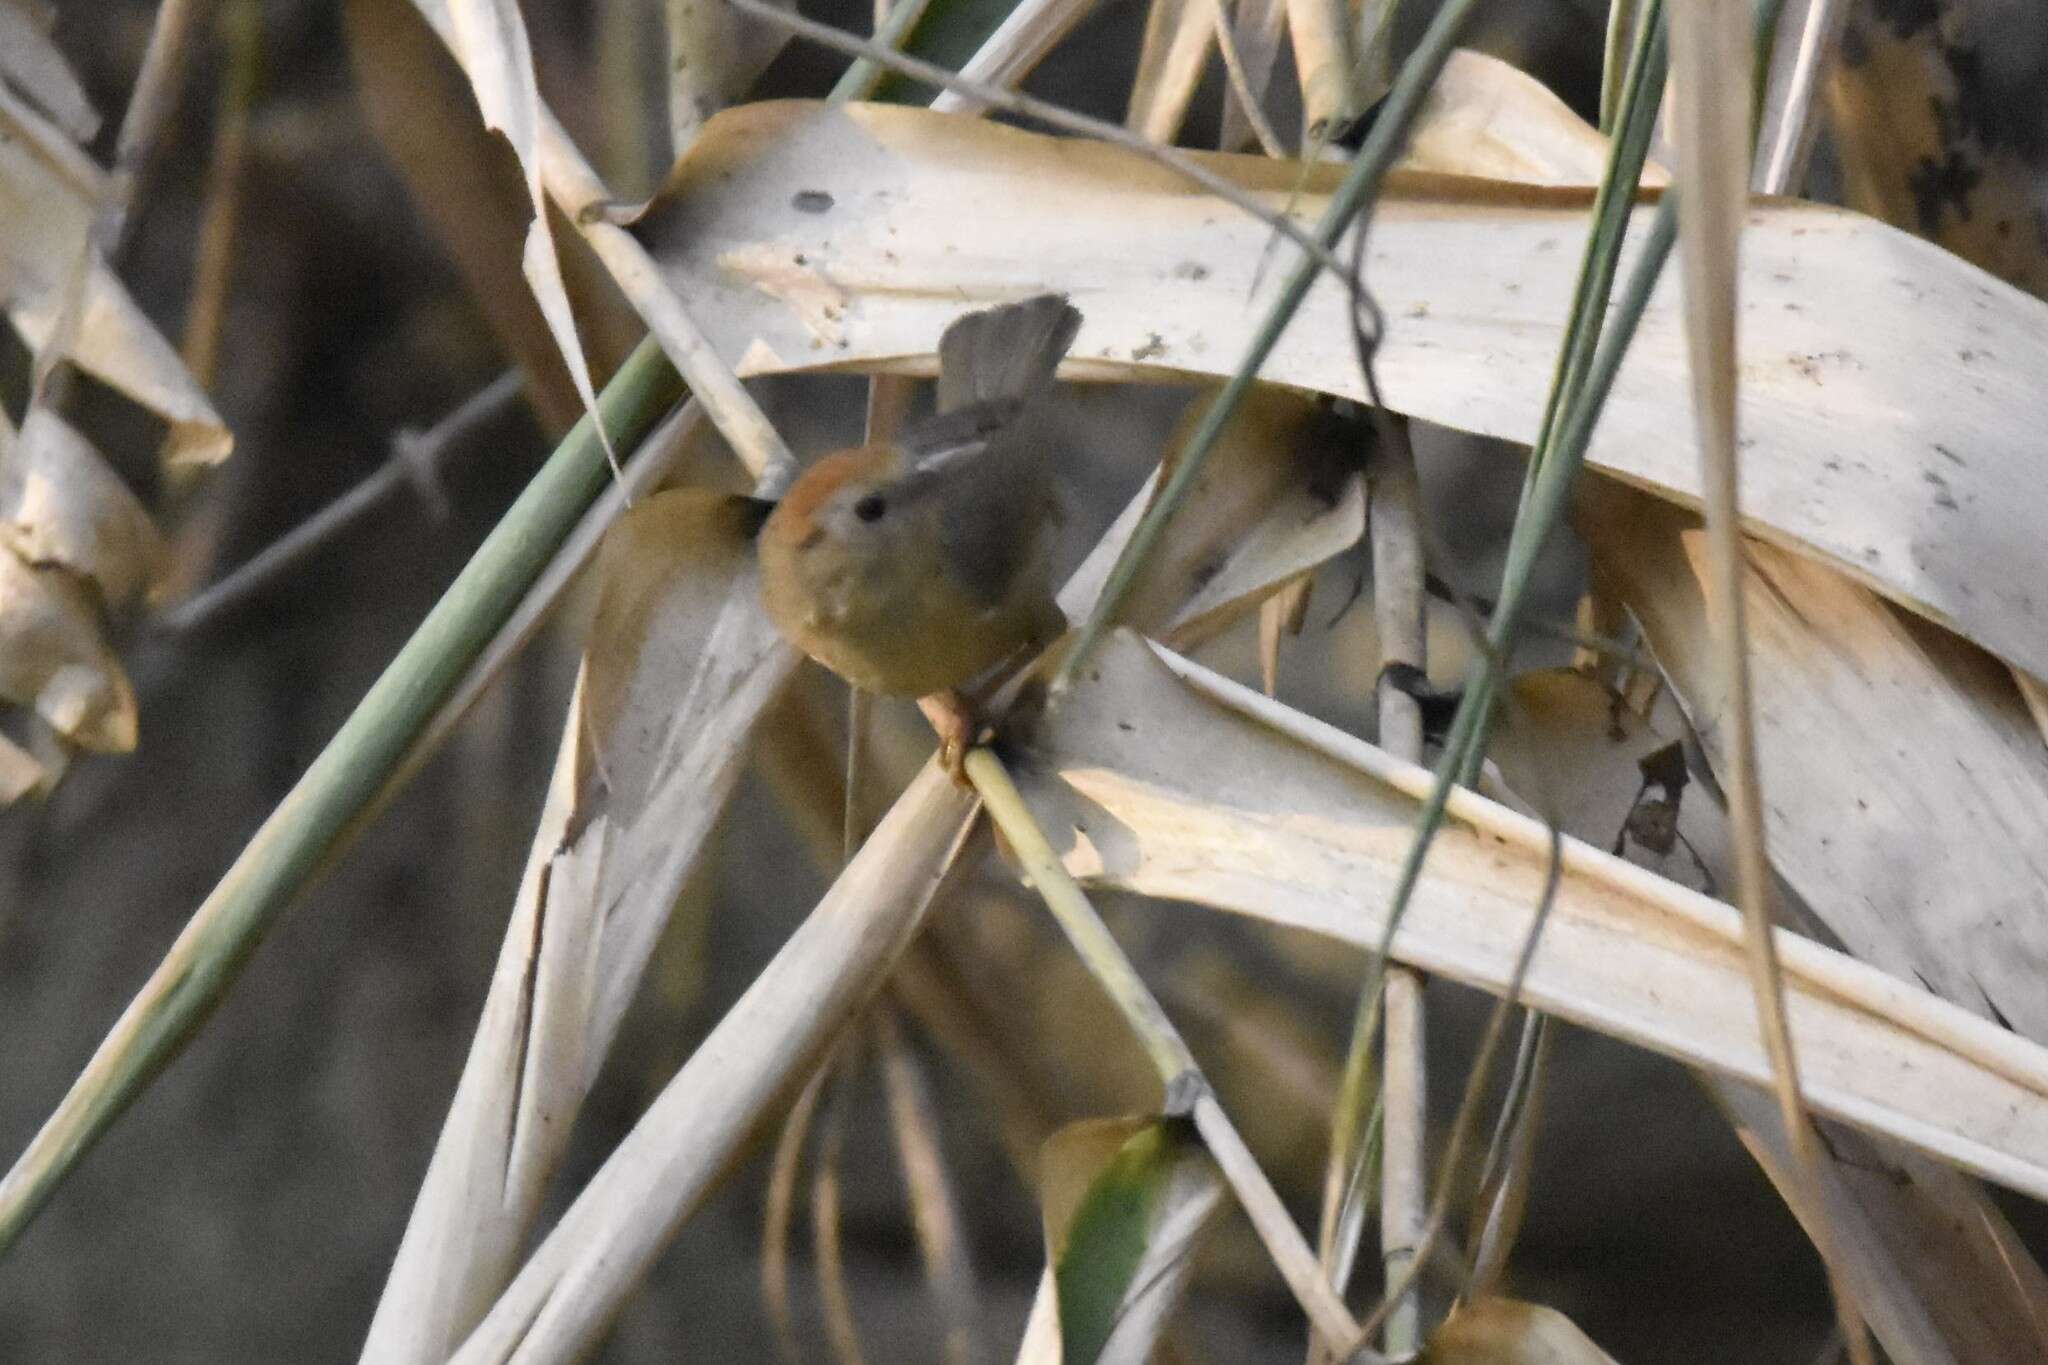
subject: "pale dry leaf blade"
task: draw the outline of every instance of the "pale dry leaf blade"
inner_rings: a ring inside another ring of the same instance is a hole
[[[1763,776],[1773,796],[1765,814],[1775,868],[1817,917],[1858,957],[2047,1043],[2048,1009],[2038,985],[2048,967],[2048,927],[2042,912],[2048,857],[2036,832],[2048,821],[2048,756],[2000,670],[1967,645],[1903,620],[1885,603],[1823,566],[1752,542],[1745,580]],[[1696,519],[1650,498],[1603,482],[1588,486],[1577,523],[1594,553],[1595,574],[1632,610],[1716,767],[1724,760],[1726,692],[1714,666]]]
[[[1416,1365],[1615,1365],[1614,1361],[1564,1315],[1546,1306],[1491,1296],[1459,1305],[1431,1336]]]
[[[104,603],[118,608],[153,581],[164,563],[165,545],[147,511],[81,432],[44,406],[32,409],[18,437],[0,433],[0,536],[29,564],[60,568],[94,585]]]
[[[589,1087],[603,1062],[662,926],[703,849],[740,771],[752,730],[796,665],[761,611],[751,540],[759,513],[743,500],[699,490],[678,490],[642,500],[615,528],[600,555],[599,601],[551,790],[471,1056],[364,1352],[366,1360],[440,1361],[459,1344],[509,1277]]]
[[[927,372],[934,339],[962,308],[1057,288],[1084,302],[1085,327],[1064,371],[1070,378],[1159,379],[1225,375],[1243,350],[1270,282],[1251,292],[1269,230],[1188,189],[1175,175],[1122,150],[897,109],[764,104],[729,111],[713,121],[641,228],[674,285],[698,300],[710,343],[748,374],[836,367]],[[1837,564],[1912,609],[1948,623],[2011,660],[2048,673],[2048,606],[2021,586],[2048,574],[2048,502],[2027,432],[2048,422],[2048,396],[2033,379],[2048,368],[2048,308],[1932,247],[1850,213],[1772,200],[1753,207],[1742,263],[1745,436],[1771,457],[1750,460],[1743,491],[1749,530]],[[1390,326],[1376,362],[1391,407],[1466,430],[1527,442],[1536,435],[1572,283],[1556,266],[1581,244],[1588,192],[1395,174],[1375,217],[1371,271]],[[1680,502],[1697,501],[1702,487],[1685,399],[1690,382],[1673,281],[1654,297],[1589,450],[1591,462]],[[1263,373],[1268,380],[1358,398],[1360,384],[1341,290],[1316,286]],[[1260,158],[1217,158],[1207,164],[1282,203],[1300,170]],[[788,301],[796,277],[833,300],[828,334]],[[1312,171],[1299,210],[1318,215],[1332,179]],[[831,198],[823,214],[793,206],[791,185]]]
[[[30,753],[16,744],[4,734],[0,734],[0,807],[7,806],[42,787],[48,776],[42,764]]]
[[[13,0],[0,0],[0,78],[13,85],[76,142],[87,143],[97,134],[102,120],[61,52],[25,7]]]
[[[106,188],[105,175],[56,128],[0,86],[0,221],[8,225],[0,237],[0,304],[29,350],[40,351],[54,339],[64,311],[64,299]],[[187,371],[174,348],[151,323],[103,261],[95,253],[87,259],[81,308],[66,355],[74,364],[163,418],[171,427],[165,458],[173,470],[217,463],[232,450],[232,438],[212,404]]]
[[[1508,62],[1469,49],[1453,52],[1428,97],[1403,158],[1405,168],[1550,186],[1586,186],[1599,184],[1608,159],[1608,140],[1583,120],[1545,84]],[[1646,165],[1641,184],[1659,188],[1670,179],[1662,167]]]
[[[454,1359],[464,1364],[550,1361],[591,1347],[640,1276],[798,1069],[811,1060],[868,996],[919,926],[965,833],[971,803],[935,765],[926,770],[873,833],[828,894],[684,1066],[531,1257]]]
[[[123,668],[102,639],[100,613],[88,593],[59,569],[38,569],[25,564],[12,549],[0,544],[0,670],[0,698],[33,707],[46,723],[70,742],[99,752],[128,752],[136,743],[138,722],[135,696]]]
[[[1377,942],[1380,907],[1405,855],[1414,808],[1431,787],[1429,774],[1177,657],[1119,633],[1069,704],[1055,710],[1034,740],[1041,761],[1023,775],[1025,791],[1046,828],[1066,840],[1065,863],[1083,881],[1254,915],[1362,944]],[[1780,935],[1794,1026],[1815,1106],[2026,1191],[2048,1190],[2048,1052],[1844,956]],[[1567,839],[1561,884],[1523,994],[1530,1006],[1757,1085],[1768,1079],[1744,962],[1740,921],[1729,908]],[[1393,948],[1401,961],[1493,991],[1505,988],[1547,877],[1549,837],[1541,824],[1460,792]]]

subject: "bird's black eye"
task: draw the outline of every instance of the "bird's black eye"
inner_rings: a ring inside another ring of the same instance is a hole
[[[883,497],[878,494],[868,494],[855,503],[853,509],[855,515],[863,522],[872,523],[878,521],[886,513],[887,505]]]

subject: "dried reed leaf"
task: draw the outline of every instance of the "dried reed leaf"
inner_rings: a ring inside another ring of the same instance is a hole
[[[1288,23],[1302,99],[1304,144],[1311,143],[1344,126],[1365,109],[1368,97],[1375,98],[1385,90],[1367,92],[1354,86],[1357,57],[1350,7],[1345,0],[1285,0]]]
[[[1019,0],[989,37],[958,70],[965,79],[1006,88],[1015,88],[1070,31],[1093,10],[1098,0]],[[972,97],[953,90],[943,90],[932,99],[929,108],[938,111],[981,113],[987,106]]]
[[[1613,1360],[1563,1314],[1541,1305],[1490,1296],[1459,1305],[1431,1336],[1416,1365],[1614,1365]]]
[[[342,15],[362,106],[372,132],[408,187],[412,202],[438,236],[498,342],[525,373],[527,389],[544,423],[554,431],[566,430],[581,413],[581,401],[534,294],[524,286],[520,263],[531,209],[517,162],[503,141],[481,124],[468,78],[410,0],[346,0]]]
[[[1132,80],[1125,121],[1126,127],[1158,143],[1169,144],[1175,142],[1216,40],[1216,8],[1214,0],[1151,0],[1137,68]]]
[[[231,435],[170,344],[145,317],[113,273],[96,255],[84,256],[95,214],[106,193],[106,174],[54,126],[0,87],[0,221],[8,225],[0,237],[0,302],[23,341],[34,351],[49,344],[62,318],[66,288],[83,261],[86,270],[80,315],[66,355],[72,362],[164,419],[171,427],[164,458],[173,469],[210,465],[226,457],[232,446]]]
[[[0,78],[18,90],[76,143],[88,142],[98,133],[102,120],[62,54],[48,36],[48,16],[39,17],[17,0],[0,0]]]
[[[1253,100],[1263,102],[1270,89],[1287,18],[1286,0],[1236,0],[1232,15],[1234,36],[1244,74],[1244,90]],[[1242,101],[1236,81],[1227,85],[1219,141],[1220,151],[1240,151],[1255,140],[1256,128]]]
[[[598,418],[595,390],[553,236],[542,167],[545,112],[540,100],[529,39],[517,0],[414,0],[418,8],[439,31],[469,80],[485,125],[506,138],[522,170],[532,214],[522,249],[522,272],[559,351],[576,390],[609,453],[609,437]]]
[[[1896,1365],[2022,1365],[2040,1360],[2048,1342],[2048,1280],[1985,1191],[1971,1179],[1908,1150],[1834,1124],[1825,1124],[1830,1157],[1823,1178],[1826,1218],[1839,1237],[1839,1271],[1853,1284],[1876,1336]],[[1774,1105],[1759,1092],[1717,1081],[1710,1088],[1737,1128],[1738,1134],[1802,1221],[1811,1227],[1811,1211],[1801,1204],[1791,1153]]]
[[[694,489],[649,497],[623,518],[602,552],[604,584],[550,794],[471,1054],[364,1350],[366,1361],[440,1361],[464,1338],[513,1271],[545,1189],[668,914],[737,778],[751,729],[796,664],[759,607],[750,507],[738,500]]]
[[[1508,62],[1462,48],[1452,54],[1431,91],[1401,164],[1408,169],[1553,186],[1598,185],[1608,157],[1608,140],[1583,120],[1543,83]],[[1662,167],[1650,164],[1641,179],[1644,186],[1663,186],[1670,178]]]
[[[0,733],[0,809],[43,787],[50,776],[36,757]]]
[[[1753,541],[1748,547],[1747,607],[1768,828],[1775,867],[1815,914],[1858,957],[2042,1042],[2048,1042],[2048,1005],[2039,984],[2048,967],[2048,853],[2038,832],[2048,825],[2048,757],[2002,670],[1963,643],[1911,621],[1828,569]],[[1726,694],[1713,665],[1696,524],[1688,515],[1627,490],[1591,488],[1579,524],[1594,550],[1598,575],[1635,613],[1717,769],[1723,760]]]
[[[1141,1365],[1151,1357],[1166,1322],[1185,1292],[1204,1233],[1223,1206],[1226,1187],[1215,1164],[1186,1124],[1154,1119],[1104,1119],[1070,1124],[1045,1142],[1041,1160],[1041,1209],[1056,1295],[1059,1355],[1063,1365]]]
[[[917,929],[966,833],[969,799],[934,764],[927,767],[873,833],[830,891],[678,1073],[525,1264],[497,1303],[452,1359],[462,1364],[556,1361],[589,1351],[631,1289],[787,1085],[866,1001]]]
[[[1251,289],[1268,231],[1129,152],[904,109],[791,104],[748,105],[715,119],[643,226],[673,285],[700,303],[710,342],[746,374],[835,367],[928,373],[933,340],[965,303],[1059,288],[1084,301],[1086,320],[1067,374],[1123,380],[1222,374],[1236,362],[1273,282]],[[1897,231],[1838,210],[1774,200],[1754,207],[1743,254],[1745,436],[1755,443],[1743,497],[1750,531],[1837,563],[1876,588],[2034,670],[2048,673],[2048,607],[2025,587],[2048,571],[2048,543],[2034,532],[2048,517],[2028,432],[2047,421],[2048,307]],[[1536,434],[1572,283],[1554,264],[1579,250],[1589,193],[1397,174],[1376,213],[1370,279],[1390,324],[1377,367],[1391,407],[1464,429],[1526,441]],[[1669,289],[1653,302],[1591,446],[1594,463],[1681,502],[1700,495],[1676,298]],[[1263,373],[1274,382],[1361,397],[1341,295],[1320,284]],[[1206,163],[1281,203],[1301,174],[1293,164],[1222,156]],[[1332,179],[1315,168],[1299,208],[1312,220]]]
[[[32,566],[59,568],[94,586],[102,603],[119,607],[154,580],[164,561],[165,544],[144,507],[82,434],[47,408],[32,408],[19,435],[11,437],[0,423],[0,541]]]
[[[1124,620],[1185,650],[1209,639],[1269,595],[1357,543],[1366,524],[1363,481],[1358,471],[1360,430],[1334,417],[1306,396],[1268,385],[1254,389],[1242,406],[1245,420],[1227,429],[1205,469],[1203,479],[1175,519],[1174,533],[1148,562],[1126,605]],[[1075,574],[1066,592],[1092,596],[1099,591],[1122,545],[1207,406],[1205,394],[1193,400],[1168,441],[1162,465]]]
[[[1414,807],[1430,791],[1430,774],[1122,633],[1039,734],[1024,789],[1047,829],[1070,840],[1063,857],[1073,873],[1095,883],[1247,914],[1370,945],[1409,840]],[[1780,944],[1807,1090],[1817,1108],[2030,1193],[2048,1191],[2048,1051],[1840,954],[1782,934]],[[1555,906],[1523,993],[1531,1007],[1757,1085],[1768,1079],[1745,968],[1739,919],[1730,909],[1568,839]],[[1546,879],[1548,836],[1541,825],[1461,790],[1394,946],[1397,958],[1494,992],[1504,989]]]
[[[788,41],[787,30],[739,15],[720,0],[667,0],[664,7],[668,45],[668,108],[671,148],[686,149],[705,120],[743,96]]]
[[[5,546],[0,546],[0,685],[0,698],[33,707],[46,723],[70,742],[99,752],[129,752],[137,739],[137,703],[121,664],[101,639],[100,616],[91,596],[62,569],[32,568]]]

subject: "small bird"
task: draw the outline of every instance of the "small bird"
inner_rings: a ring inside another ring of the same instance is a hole
[[[1022,434],[1018,418],[1045,392],[1081,325],[1081,315],[1062,296],[1046,295],[961,316],[940,338],[936,414],[907,428],[896,440],[825,455],[800,476],[767,518],[758,541],[764,605],[776,626],[796,647],[860,689],[880,695],[926,697],[925,711],[940,728],[946,760],[955,770],[973,729],[968,707],[955,690],[1030,645],[1048,642],[1066,628],[1051,583],[1051,529],[1058,516],[1045,455]]]

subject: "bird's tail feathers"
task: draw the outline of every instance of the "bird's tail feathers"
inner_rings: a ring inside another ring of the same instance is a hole
[[[946,329],[939,346],[938,408],[942,413],[976,403],[1007,399],[1026,402],[1049,384],[1080,328],[1082,316],[1062,295],[1045,294],[1016,303],[963,315]]]

